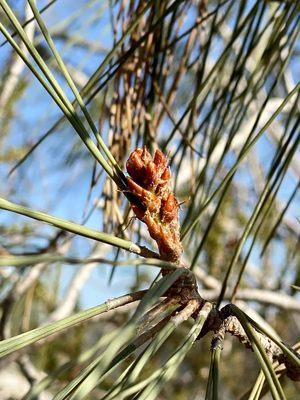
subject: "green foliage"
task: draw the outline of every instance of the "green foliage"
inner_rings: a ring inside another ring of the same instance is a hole
[[[0,299],[2,312],[0,318],[0,354],[5,363],[17,362],[31,386],[23,399],[37,399],[41,392],[55,399],[251,399],[260,399],[264,394],[275,399],[295,399],[300,386],[285,377],[291,373],[270,359],[260,339],[261,335],[277,346],[296,374],[300,364],[297,354],[300,268],[299,259],[299,223],[296,204],[299,199],[299,84],[295,65],[299,43],[299,2],[203,1],[80,1],[73,9],[63,2],[51,1],[40,10],[34,0],[24,1],[24,9],[5,0],[0,0],[0,30],[6,52],[0,74],[1,169],[0,226]],[[176,193],[182,203],[180,216],[186,269],[159,259],[155,246],[144,226],[134,219],[129,207],[125,163],[131,150],[145,144],[152,151],[158,147],[168,154]],[[220,309],[230,300],[232,314],[243,328],[253,353],[227,334],[210,352],[211,334],[199,338],[213,312],[211,303],[205,303],[200,313],[193,313],[184,318],[185,307],[176,295],[171,302],[159,299],[179,280],[196,276],[200,293]],[[92,286],[83,285],[96,268],[103,287],[118,281],[120,296],[127,288],[134,292],[82,310],[81,301]],[[135,269],[129,284],[123,282],[121,267]],[[63,288],[67,270],[73,266],[68,286]],[[108,279],[106,272],[108,266],[113,268]],[[294,352],[285,342],[295,344]]]

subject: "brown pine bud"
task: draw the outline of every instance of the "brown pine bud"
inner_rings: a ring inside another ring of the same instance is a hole
[[[126,164],[127,171],[130,176],[127,180],[129,190],[136,200],[131,206],[136,216],[147,225],[150,235],[157,243],[162,259],[175,262],[178,262],[182,253],[182,246],[180,240],[180,228],[178,220],[179,204],[175,196],[170,188],[171,176],[166,157],[160,150],[156,150],[155,154],[153,158],[145,146],[143,149],[138,148],[132,152]]]

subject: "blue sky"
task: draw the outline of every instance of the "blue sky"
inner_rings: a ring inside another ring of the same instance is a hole
[[[9,191],[9,199],[19,203],[24,202],[31,207],[51,213],[57,216],[81,222],[89,187],[93,162],[87,151],[84,158],[69,164],[66,169],[64,164],[65,158],[73,144],[75,134],[67,123],[44,142],[32,156],[11,178],[7,179],[8,165],[0,164],[1,191],[5,197]],[[61,114],[49,96],[44,96],[44,90],[25,68],[23,73],[27,75],[28,85],[19,101],[15,105],[15,114],[9,129],[9,135],[1,144],[0,154],[14,147],[25,147],[35,142]],[[99,48],[110,49],[113,43],[109,17],[104,1],[92,1],[90,11],[83,13],[79,8],[87,3],[83,0],[76,0],[76,8],[74,8],[74,0],[58,0],[56,4],[43,14],[48,28],[56,28],[65,18],[72,19],[73,14],[77,15],[67,32],[83,39],[95,41]],[[121,267],[111,285],[107,285],[111,267],[102,266],[94,270],[82,293],[81,301],[82,307],[88,307],[126,292],[135,275],[135,269],[131,267]],[[61,40],[57,40],[57,45],[67,65],[80,69],[86,77],[91,75],[104,56],[101,52],[88,52],[78,47],[66,47]],[[256,148],[257,153],[266,168],[275,149],[268,139],[262,138]],[[75,238],[72,252],[80,257],[87,253],[91,243],[85,239]],[[292,176],[288,176],[281,188],[279,196],[286,202],[296,182]],[[66,289],[76,266],[67,266],[63,267],[62,290]],[[96,211],[86,225],[101,230],[102,221],[100,213]],[[0,48],[0,69],[6,62],[12,50],[6,45]],[[0,212],[0,222],[24,221],[23,217]],[[298,215],[297,201],[293,204],[289,212],[293,219]],[[295,82],[299,79],[299,69],[297,65],[291,65]],[[236,177],[246,182],[249,177],[242,169]],[[16,11],[23,12],[22,0],[9,3],[16,4]],[[44,227],[44,232],[48,234],[55,231],[49,227]],[[47,2],[41,1],[37,3],[41,9]],[[278,254],[275,258],[279,260],[282,255],[278,246]],[[253,258],[257,259],[259,253],[254,251]],[[42,240],[32,245],[44,245]],[[96,198],[97,193],[93,193],[92,200]],[[156,275],[157,270],[153,269],[152,275]],[[102,135],[106,139],[107,129]],[[56,74],[61,84],[61,77]],[[97,20],[91,23],[97,15]]]

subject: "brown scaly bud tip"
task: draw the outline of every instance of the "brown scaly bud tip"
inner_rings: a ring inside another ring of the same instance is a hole
[[[166,156],[158,149],[152,157],[146,147],[135,149],[131,154],[126,164],[127,172],[131,176],[127,178],[128,189],[135,198],[136,202],[131,204],[133,210],[136,216],[147,225],[150,235],[157,243],[161,257],[165,260],[174,262],[178,262],[182,253],[182,246],[180,240],[180,228],[178,220],[179,204],[175,196],[171,190],[171,175]]]

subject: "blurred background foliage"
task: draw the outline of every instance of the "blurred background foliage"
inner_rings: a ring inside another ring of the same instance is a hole
[[[202,296],[214,302],[233,300],[253,318],[272,327],[288,343],[295,344],[300,338],[300,298],[292,285],[300,286],[299,219],[299,86],[299,56],[300,4],[296,1],[117,0],[37,1],[41,15],[74,82],[82,94],[91,115],[109,149],[123,170],[130,151],[145,144],[152,152],[158,147],[168,154],[176,193],[180,201],[185,263],[194,269]],[[92,227],[155,249],[144,226],[134,219],[126,199],[87,150],[66,118],[2,35],[0,51],[0,170],[1,196],[17,203]],[[134,266],[125,251],[94,242],[0,210],[0,256],[58,253],[67,257],[100,257],[126,266],[113,267],[106,261],[72,265],[68,262],[42,262],[19,266],[0,266],[1,339],[21,333],[128,292],[148,287],[158,272],[149,266]],[[2,399],[19,399],[47,374],[51,376],[65,363],[78,360],[69,371],[54,375],[48,387],[36,398],[49,399],[79,374],[86,363],[77,359],[105,334],[123,325],[132,313],[132,306],[126,306],[31,346],[27,352],[2,360],[0,376],[0,391]],[[188,353],[179,367],[175,378],[163,384],[158,399],[204,399],[209,370],[210,337],[205,337]],[[240,399],[255,381],[260,368],[252,352],[246,349],[234,338],[226,337],[220,365],[220,399]],[[21,22],[28,36],[72,102],[73,95],[40,30],[32,18],[31,8],[25,0],[7,2]],[[141,375],[142,380],[162,366],[192,326],[189,321],[173,334],[147,364]],[[88,398],[100,399],[129,363],[130,359],[98,385]],[[299,386],[283,376],[282,383],[288,400],[299,398]],[[8,18],[0,6],[0,20],[23,50],[27,51]],[[90,79],[101,64],[102,70],[95,80]],[[223,284],[223,297],[218,298]],[[78,111],[82,121],[87,126],[82,114]]]

